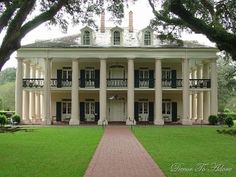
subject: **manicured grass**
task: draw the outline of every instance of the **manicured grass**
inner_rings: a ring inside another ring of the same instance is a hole
[[[145,148],[157,163],[166,175],[168,177],[236,177],[236,137],[231,136],[229,135],[219,134],[215,131],[218,129],[224,129],[220,127],[149,127],[138,127],[134,129],[134,133],[139,140]],[[223,127],[227,130],[229,128]]]
[[[83,176],[88,165],[103,133],[103,129],[96,127],[60,127],[58,128],[37,128],[30,132],[3,133],[0,133],[0,176],[3,177],[78,177]]]

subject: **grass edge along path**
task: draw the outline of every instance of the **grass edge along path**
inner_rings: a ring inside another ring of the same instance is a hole
[[[152,126],[148,127],[136,127],[133,132],[137,138],[144,147],[163,171],[167,177],[213,177],[236,177],[236,165],[235,161],[236,157],[236,137],[220,134],[215,131],[218,129],[228,129],[225,127],[202,127],[204,128],[196,127],[157,127]]]
[[[49,176],[58,177],[78,177],[83,176],[90,161],[103,134],[103,129],[99,127],[52,127],[48,128],[34,128],[32,132],[28,132],[4,133],[0,133],[0,177],[45,177]]]

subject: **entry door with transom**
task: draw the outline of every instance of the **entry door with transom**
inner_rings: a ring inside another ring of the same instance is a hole
[[[63,101],[62,104],[62,120],[64,120],[65,121],[70,119],[71,115],[71,101]]]
[[[119,121],[125,121],[125,104],[124,100],[119,100],[113,99],[115,100],[110,100],[109,105],[109,121],[114,121],[112,122]]]
[[[93,101],[86,101],[85,104],[85,120],[88,121],[94,121],[95,119],[95,102]]]
[[[168,122],[172,121],[172,106],[171,101],[163,101],[162,104],[162,113],[164,120]]]
[[[149,111],[149,107],[148,109],[149,105],[147,101],[141,101],[143,102],[139,102],[138,105],[139,120],[140,121],[148,121]]]

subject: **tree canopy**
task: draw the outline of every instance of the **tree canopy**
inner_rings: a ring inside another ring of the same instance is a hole
[[[219,49],[228,52],[235,61],[236,59],[236,1],[230,0],[166,0],[149,0],[149,3],[152,8],[155,18],[152,22],[152,26],[157,30],[161,39],[166,39],[173,40],[178,39],[182,31],[194,32],[204,34],[211,41],[215,43]]]
[[[108,11],[112,11],[113,17],[120,19],[123,17],[124,0],[117,0],[115,1],[105,0],[45,0],[0,0],[0,34],[4,36],[1,43],[0,54],[0,70],[5,63],[9,58],[12,53],[21,47],[20,43],[22,38],[29,32],[43,23],[47,22],[50,24],[59,24],[65,32],[69,23],[73,23],[76,24],[81,22],[86,23],[90,25],[95,25],[93,18],[90,13],[99,14],[106,8]]]

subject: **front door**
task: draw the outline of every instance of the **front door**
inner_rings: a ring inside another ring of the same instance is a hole
[[[63,101],[62,104],[62,120],[65,121],[69,121],[69,120],[71,116],[71,101]]]
[[[124,100],[110,100],[109,111],[109,116],[108,120],[111,121],[115,122],[116,121],[125,121],[125,104]]]
[[[162,113],[164,120],[164,121],[169,122],[173,121],[172,120],[172,105],[170,101],[163,101],[162,104]]]
[[[149,106],[148,102],[139,102],[138,105],[139,119],[139,121],[148,121],[149,111],[148,105]]]

